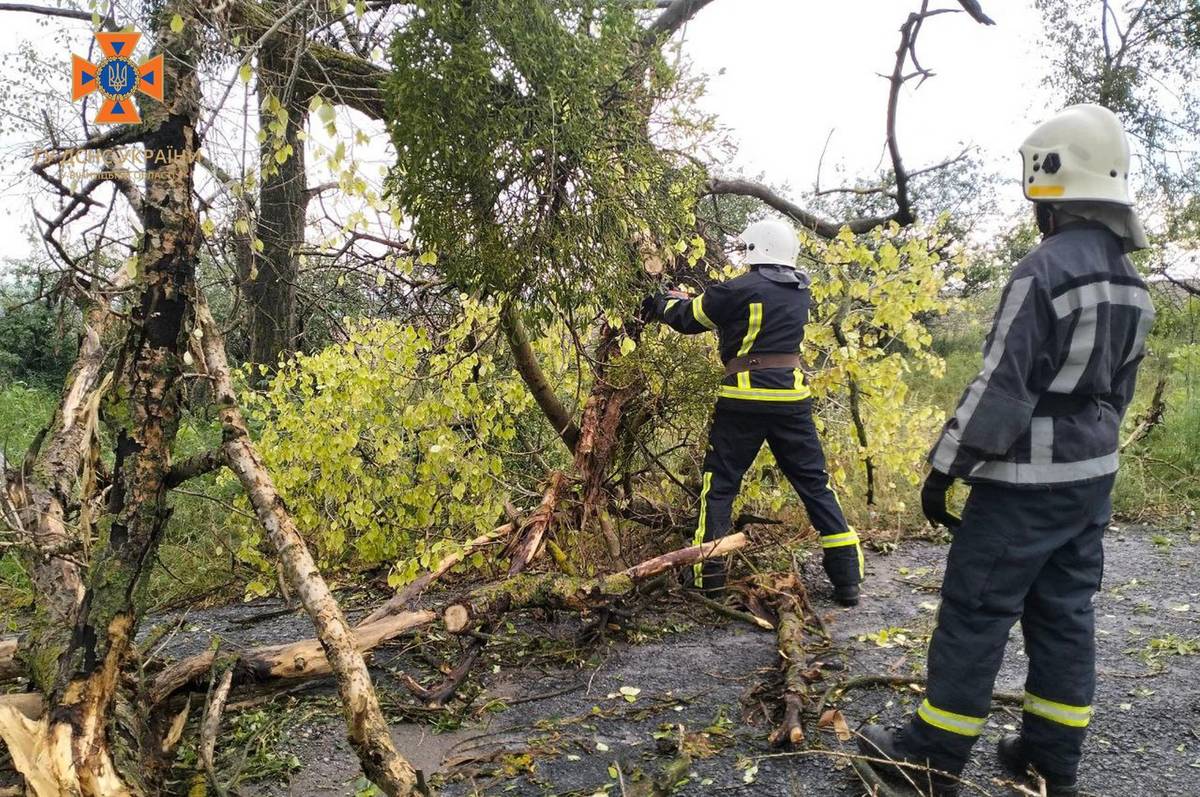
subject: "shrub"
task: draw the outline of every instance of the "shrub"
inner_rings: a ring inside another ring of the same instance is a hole
[[[441,340],[422,329],[388,321],[352,323],[347,340],[284,365],[263,392],[248,395],[245,404],[248,417],[258,429],[260,451],[299,526],[325,563],[392,564],[390,583],[400,585],[468,539],[495,526],[507,497],[503,455],[516,435],[516,419],[530,403],[524,384],[514,373],[498,371],[493,356],[478,347],[479,331],[495,328],[496,308],[465,300],[462,316]],[[247,524],[240,556],[266,570],[269,562],[257,552],[260,541],[257,527]],[[251,592],[266,592],[262,581],[251,584]]]

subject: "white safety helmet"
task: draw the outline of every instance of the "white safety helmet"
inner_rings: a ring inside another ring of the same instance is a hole
[[[773,219],[754,222],[739,237],[746,247],[746,265],[774,264],[796,268],[800,245],[798,237],[792,225],[782,221]]]
[[[1024,172],[1023,186],[1026,198],[1036,202],[1098,201],[1133,206],[1128,179],[1131,160],[1129,143],[1121,124],[1113,112],[1102,106],[1091,104],[1080,104],[1068,107],[1038,127],[1026,140],[1020,149]]]

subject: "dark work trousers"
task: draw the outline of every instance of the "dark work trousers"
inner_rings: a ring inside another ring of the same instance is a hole
[[[765,441],[769,445],[779,467],[801,499],[813,525],[823,539],[826,569],[834,585],[857,584],[862,580],[862,561],[857,535],[850,531],[836,496],[830,488],[825,459],[812,417],[811,401],[803,401],[780,413],[742,412],[718,407],[714,414],[702,473],[701,509],[694,541],[698,543],[724,537],[730,530],[732,507],[745,473],[755,459]],[[724,562],[711,561],[696,569],[696,578],[702,576],[705,589],[719,588],[724,583]]]
[[[973,487],[949,553],[937,623],[928,652],[928,695],[901,734],[904,751],[929,760],[935,768],[956,774],[960,772],[987,720],[993,687],[1012,626],[1020,618],[1028,660],[1023,725],[1024,751],[1043,774],[1071,779],[1077,771],[1095,688],[1093,595],[1099,590],[1103,568],[1103,533],[1110,519],[1112,476],[1085,485],[1024,490],[984,484]]]

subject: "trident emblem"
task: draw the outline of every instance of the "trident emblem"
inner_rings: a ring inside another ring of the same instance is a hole
[[[133,99],[137,91],[159,102],[163,102],[163,55],[157,55],[139,66],[130,58],[142,34],[135,32],[116,33],[101,32],[94,34],[103,56],[98,65],[74,54],[72,61],[72,99],[77,101],[97,91],[104,97],[94,121],[99,124],[140,123],[140,116]]]

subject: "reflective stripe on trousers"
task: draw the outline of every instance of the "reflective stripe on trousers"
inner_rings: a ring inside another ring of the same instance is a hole
[[[860,579],[865,578],[865,561],[860,539],[853,528],[845,532],[834,534],[824,535],[820,537],[822,548],[826,550],[854,546],[856,552]]]
[[[1026,691],[1023,706],[1024,711],[1050,721],[1071,727],[1085,728],[1089,725],[1093,710],[1091,706],[1074,706],[1045,699]]]
[[[696,531],[693,540],[694,545],[700,545],[704,543],[706,534],[707,500],[711,486],[712,472],[705,472],[703,476],[703,483],[699,503],[699,517]],[[693,565],[693,583],[698,588],[703,588],[703,561],[699,561]]]
[[[933,726],[945,731],[963,736],[976,737],[980,735],[987,721],[987,717],[973,717],[943,710],[933,706],[927,698],[920,706],[917,712],[921,719]]]

